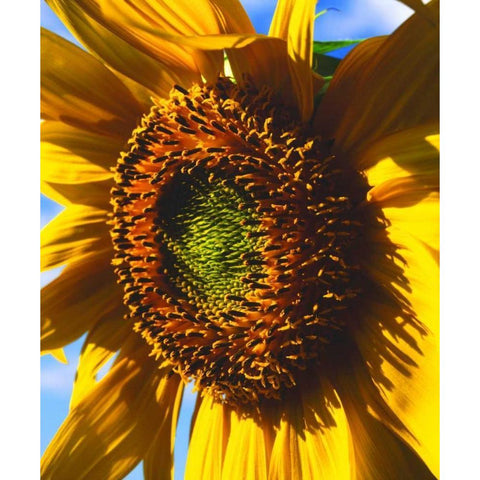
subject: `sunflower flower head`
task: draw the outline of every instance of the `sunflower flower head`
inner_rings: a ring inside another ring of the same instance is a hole
[[[283,392],[299,382],[299,373],[316,367],[327,344],[335,341],[348,319],[345,313],[361,292],[363,284],[355,254],[365,221],[363,213],[354,207],[366,197],[368,186],[358,171],[341,167],[329,150],[329,144],[303,127],[294,111],[285,106],[266,88],[259,91],[250,85],[240,88],[227,78],[220,78],[214,85],[194,86],[188,91],[178,86],[145,116],[129,143],[130,149],[120,160],[116,172],[116,186],[113,191],[114,219],[112,225],[116,270],[125,289],[125,299],[137,329],[153,347],[153,352],[169,359],[177,372],[228,402],[254,403],[267,398],[281,398]]]
[[[189,480],[358,480],[431,479],[438,475],[438,340],[436,275],[438,264],[438,2],[404,1],[417,12],[392,35],[363,41],[339,64],[313,48],[314,0],[279,0],[268,36],[256,34],[238,1],[206,0],[169,2],[92,0],[50,0],[53,8],[95,57],[46,32],[43,87],[44,192],[68,208],[43,231],[43,268],[67,265],[60,277],[43,289],[42,350],[62,358],[62,347],[88,330],[72,394],[71,411],[43,457],[43,478],[121,478],[143,460],[145,479],[173,479],[173,446],[184,385],[192,381],[198,393],[193,417],[185,478]],[[98,381],[97,373],[117,351],[118,355],[106,376]],[[335,65],[333,77],[328,84],[319,69]],[[225,75],[225,54],[232,71]]]

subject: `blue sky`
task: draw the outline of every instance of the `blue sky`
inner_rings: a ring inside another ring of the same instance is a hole
[[[409,9],[395,0],[324,0],[319,2],[318,11],[330,7],[336,8],[316,21],[315,28],[315,39],[322,40],[357,39],[390,33],[412,13]],[[83,337],[65,348],[69,364],[65,365],[58,363],[51,356],[41,357],[41,447],[42,453],[68,412],[68,404],[77,361],[83,339]],[[187,392],[180,415],[175,452],[176,469],[175,480],[182,480],[188,440],[189,422],[194,402],[194,394]],[[267,33],[275,4],[273,0],[245,0],[243,3],[257,31],[261,33]],[[56,17],[46,4],[41,1],[41,25],[70,40],[75,41],[68,31]],[[41,227],[61,211],[61,207],[48,199],[41,196]],[[59,269],[43,273],[41,280],[43,286],[59,274]],[[125,478],[129,480],[139,480],[143,478],[140,465]],[[344,50],[338,54],[345,54]]]

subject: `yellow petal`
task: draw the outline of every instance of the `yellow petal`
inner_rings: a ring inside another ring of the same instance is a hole
[[[399,350],[410,357],[413,365],[407,374],[398,369],[394,362],[385,361],[382,366],[383,374],[393,383],[390,389],[384,388],[383,392],[390,407],[405,425],[414,438],[399,430],[398,434],[414,448],[435,475],[439,475],[439,271],[438,264],[431,251],[426,245],[405,231],[392,226],[389,230],[391,240],[401,247],[398,253],[405,259],[404,273],[409,283],[409,288],[402,291],[413,309],[418,319],[426,328],[424,335],[416,329],[406,326],[407,332],[414,340],[415,349],[405,338],[392,336],[385,332],[386,338]],[[438,225],[434,225],[434,229],[438,229]],[[431,223],[424,219],[425,223]]]
[[[415,126],[385,137],[372,145],[359,155],[355,162],[356,167],[365,171],[368,177],[369,184],[375,187],[388,180],[395,177],[414,176],[430,177],[430,180],[438,186],[439,178],[439,147],[438,122]]]
[[[162,37],[161,33],[173,35],[195,35],[223,33],[233,27],[244,24],[234,15],[244,11],[234,2],[235,8],[221,8],[228,4],[224,1],[215,2],[214,7],[210,1],[203,0],[193,3],[183,0],[172,5],[144,0],[133,5],[128,2],[119,3],[108,0],[83,0],[77,3],[77,17],[87,17],[97,22],[139,51],[155,59],[180,78],[197,77],[199,81],[202,73],[206,79],[214,79],[223,68],[223,57],[221,52],[206,52],[186,49],[179,44],[170,42]],[[57,6],[65,12],[73,8],[67,2],[57,1]],[[203,15],[197,15],[200,10]]]
[[[350,480],[353,474],[354,466],[350,460],[351,450],[350,437],[346,415],[332,386],[325,381],[319,388],[311,390],[303,395],[303,417],[306,427],[303,438],[300,434],[298,440],[302,469],[305,478],[310,478],[314,480],[327,480],[331,479],[342,480]],[[297,417],[297,425],[301,425],[301,420]]]
[[[222,477],[222,469],[226,446],[229,435],[229,427],[228,412],[224,406],[216,402],[209,396],[204,396],[202,400],[194,422],[188,453],[185,475],[185,480],[220,480]]]
[[[282,418],[279,430],[276,436],[272,451],[269,469],[268,480],[297,479],[303,478],[297,433],[290,419]]]
[[[271,88],[273,92],[277,93],[287,105],[297,107],[297,101],[292,84],[292,80],[291,76],[287,74],[289,61],[286,42],[277,38],[271,38],[267,37],[260,39],[260,36],[256,41],[252,41],[249,45],[239,48],[227,49],[227,53],[234,76],[238,84],[243,84],[247,81],[253,82],[256,87],[260,89],[264,86]],[[218,41],[213,44],[219,45]]]
[[[411,236],[420,241],[437,263],[439,262],[440,217],[439,198],[438,193],[431,193],[416,204],[402,208],[384,208],[383,211],[387,219],[393,224],[389,230],[391,239],[395,238],[395,232],[397,229],[403,232],[408,232]]]
[[[313,480],[351,480],[354,466],[350,460],[350,437],[345,413],[331,385],[325,382],[320,386],[304,393],[303,397],[289,407],[285,416],[281,419],[280,426],[274,443],[270,465],[269,480],[280,480],[286,478],[307,478]]]
[[[76,2],[57,0],[46,1],[57,15],[81,43],[87,47],[92,53],[115,70],[144,86],[161,97],[168,96],[168,92],[175,83],[181,83],[181,78],[156,60],[141,52],[121,38],[110,31],[85,13]],[[198,77],[187,72],[182,72],[187,85]]]
[[[415,238],[410,232],[398,228],[393,222],[387,229],[389,238],[376,245],[372,242],[372,250],[383,252],[387,243],[397,245],[396,257],[386,264],[384,259],[367,259],[362,269],[369,274],[375,283],[390,291],[389,297],[376,290],[366,301],[368,311],[361,310],[362,321],[352,325],[356,344],[359,348],[365,363],[364,370],[369,367],[369,373],[358,372],[362,357],[354,358],[355,375],[348,371],[344,377],[343,387],[352,405],[373,408],[374,416],[403,440],[404,444],[417,453],[433,474],[438,475],[439,463],[439,333],[439,280],[438,263],[425,243]],[[353,413],[353,422],[367,423],[357,428],[366,430],[364,434],[373,436],[379,428],[381,437],[384,431],[369,419],[354,417],[360,413]],[[383,452],[371,453],[368,449],[376,449],[371,439],[369,448],[363,453],[366,471],[371,468],[366,459],[371,458],[374,463],[382,461]],[[428,218],[423,221],[434,230],[438,227]],[[405,473],[405,478],[425,478],[421,476]],[[384,465],[379,469],[394,469],[393,465]],[[404,212],[416,211],[409,207]],[[385,439],[386,445],[391,441]]]
[[[74,408],[97,384],[96,378],[99,371],[106,363],[121,347],[129,335],[135,335],[131,322],[124,318],[126,313],[126,309],[121,302],[121,296],[115,303],[114,299],[111,304],[120,304],[102,316],[93,315],[98,308],[96,302],[100,302],[104,299],[99,298],[95,299],[90,299],[90,308],[85,306],[84,310],[90,315],[97,319],[87,336],[83,345],[80,355],[70,402],[70,409]],[[70,316],[66,315],[62,318],[70,318]]]
[[[326,94],[319,106],[316,112],[314,120],[315,129],[320,132],[327,138],[332,138],[353,100],[357,84],[386,38],[387,37],[373,37],[362,42],[358,45],[340,62],[330,83]]]
[[[142,112],[140,106],[119,79],[96,59],[81,49],[49,31],[42,29],[41,50],[42,67],[41,72],[41,112],[44,119],[56,120],[103,135],[120,138],[126,140],[135,126]]]
[[[341,362],[337,364],[337,374],[335,378],[335,387],[345,411],[351,437],[351,443],[354,454],[352,459],[355,463],[355,478],[361,480],[409,479],[422,480],[434,480],[435,478],[424,463],[425,459],[417,455],[407,441],[403,440],[393,432],[403,432],[404,439],[410,438],[406,430],[396,421],[400,428],[394,428],[393,423],[388,421],[387,416],[393,413],[388,410],[380,411],[382,401],[381,397],[376,398],[379,394],[371,380],[366,364],[360,355],[356,353],[355,345],[351,348],[344,346]],[[391,417],[394,423],[396,417]]]
[[[64,346],[81,336],[86,331],[103,315],[117,308],[122,302],[122,289],[116,283],[116,279],[108,256],[94,255],[67,266],[58,277],[43,288],[41,292],[41,340],[42,350],[53,350]]]
[[[286,41],[288,40],[288,37],[290,21],[295,3],[295,0],[278,0],[275,11],[272,20],[269,31],[269,36],[281,38]]]
[[[41,245],[42,249],[41,264],[42,270],[53,268],[60,266],[68,261],[77,261],[92,253],[106,253],[112,251],[107,223],[107,211],[85,206],[71,205],[51,221],[41,232]]]
[[[116,363],[109,372],[90,393],[71,411],[46,450],[42,460],[41,471],[42,479],[46,480],[75,478],[79,480],[92,479],[101,479],[110,480],[123,478],[142,458],[144,454],[165,422],[170,422],[179,385],[179,376],[168,376],[171,367],[159,368],[158,363],[148,356],[149,348],[145,346],[142,339],[138,339],[124,349]]]
[[[385,216],[394,229],[399,229],[410,234],[438,253],[439,245],[439,161],[437,124],[427,124],[408,129],[387,137],[374,144],[359,157],[357,165],[365,171],[369,184],[373,187],[368,193],[368,200],[375,203],[381,207]]]
[[[312,62],[313,30],[316,0],[280,0],[277,5],[269,35],[281,38],[287,41],[289,60],[288,64],[294,90],[301,118],[304,122],[309,119],[313,111],[313,80],[311,68]]]
[[[113,174],[109,169],[115,165],[123,146],[123,141],[83,130],[58,122],[52,122],[46,121],[41,124],[41,179],[47,182],[73,184],[104,180],[112,178]]]
[[[115,164],[123,147],[123,141],[70,126],[60,122],[46,121],[41,124],[41,189],[42,193],[58,203],[65,205],[72,203],[94,206],[105,209],[109,208],[110,191],[113,186],[113,175],[110,170]]]
[[[175,52],[178,60],[183,55],[191,58],[198,69],[207,80],[215,80],[222,67],[224,53],[207,48],[204,52],[197,50],[202,47],[196,44],[192,45],[193,50],[178,47],[183,43],[173,40],[170,44],[168,35],[179,36],[198,36],[228,33],[254,33],[254,29],[241,3],[236,0],[217,0],[213,1],[201,0],[193,3],[188,0],[181,0],[171,7],[167,4],[145,0],[136,3],[134,8],[127,4],[123,4],[121,9],[116,2],[105,0],[98,2],[104,15],[104,21],[109,24],[111,29],[126,37],[141,50],[156,57],[161,61],[165,61],[165,50]],[[84,6],[92,11],[94,1],[84,2]],[[193,65],[184,60],[192,70],[196,70]],[[110,9],[113,15],[104,14]],[[203,15],[197,15],[200,10]],[[174,49],[179,49],[179,53]]]
[[[438,106],[439,84],[438,70],[439,64],[439,32],[438,23],[434,24],[419,14],[414,14],[387,39],[376,52],[359,76],[354,88],[345,92],[336,91],[341,82],[331,85],[326,94],[325,100],[331,95],[338,97],[349,95],[349,104],[334,134],[335,140],[335,149],[339,152],[352,155],[374,141],[397,130],[404,129],[432,120],[438,120]],[[434,13],[438,11],[438,2],[434,0],[428,4],[428,8]],[[322,114],[328,122],[328,112],[323,110]]]
[[[144,480],[174,480],[174,463],[173,459],[175,439],[177,424],[183,392],[183,384],[180,384],[177,391],[171,414],[158,431],[155,438],[150,447],[143,461]]]
[[[365,410],[358,414],[348,413],[348,420],[352,434],[355,453],[355,478],[359,480],[375,480],[396,479],[435,480],[435,478],[418,457],[385,426],[379,421],[369,415]]]
[[[57,349],[56,349],[41,351],[41,355],[51,354],[56,360],[64,364],[68,364],[68,361],[64,351],[63,348],[59,348]]]
[[[47,182],[41,182],[40,187],[41,193],[56,202],[64,206],[72,204],[76,204],[89,206],[105,210],[110,208],[110,192],[114,184],[113,178],[108,180],[83,183],[70,184]]]
[[[251,417],[241,418],[236,412],[232,412],[229,438],[222,472],[222,480],[266,480],[268,471],[266,433],[264,428]]]

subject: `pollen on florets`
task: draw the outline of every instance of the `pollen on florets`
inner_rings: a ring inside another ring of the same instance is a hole
[[[356,279],[358,267],[350,252],[352,244],[359,235],[362,219],[356,217],[354,207],[365,195],[364,181],[357,172],[341,169],[321,138],[308,135],[293,111],[281,104],[267,88],[258,91],[254,86],[240,87],[221,77],[215,84],[173,89],[168,99],[158,100],[131,138],[128,151],[119,159],[115,175],[116,185],[112,191],[113,214],[112,235],[116,253],[114,263],[135,327],[152,347],[152,353],[170,361],[175,371],[187,379],[194,379],[198,388],[207,390],[222,401],[233,404],[257,403],[263,399],[278,399],[297,383],[299,373],[318,362],[324,350],[346,323],[344,311],[361,292],[361,282]]]

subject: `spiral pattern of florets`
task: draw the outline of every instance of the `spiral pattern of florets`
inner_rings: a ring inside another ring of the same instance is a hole
[[[362,220],[355,213],[355,206],[365,198],[366,184],[357,172],[339,167],[335,157],[329,154],[329,145],[320,138],[306,136],[294,112],[277,101],[268,89],[258,90],[252,86],[240,88],[227,78],[220,78],[216,84],[173,89],[168,99],[158,101],[133,134],[128,151],[119,159],[112,196],[113,207],[112,235],[116,253],[114,262],[135,327],[153,348],[151,353],[170,361],[175,371],[187,379],[194,379],[198,388],[207,390],[220,400],[237,405],[281,398],[284,392],[297,384],[300,373],[312,365],[318,365],[324,351],[346,324],[345,312],[362,290],[357,263],[350,252],[361,232]]]

